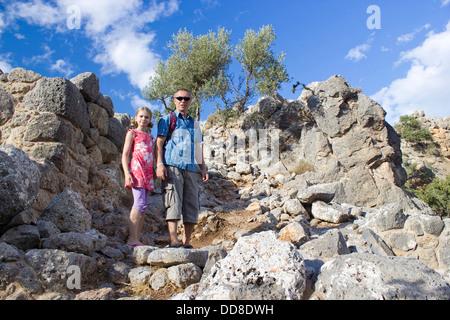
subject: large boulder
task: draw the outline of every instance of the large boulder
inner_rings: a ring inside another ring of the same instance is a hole
[[[19,67],[12,69],[8,75],[8,81],[13,82],[17,82],[32,83],[42,78],[41,74],[36,73],[31,70],[27,70],[23,68]]]
[[[99,80],[95,74],[91,72],[86,72],[78,75],[70,80],[80,91],[86,101],[91,102],[95,101],[99,95]]]
[[[14,216],[30,207],[35,199],[39,189],[40,181],[40,172],[36,164],[29,158],[25,152],[10,145],[0,146],[0,226],[7,224]]]
[[[357,253],[339,256],[323,265],[316,284],[316,293],[325,299],[340,300],[450,300],[450,287],[440,274],[427,267],[421,262],[415,259],[400,257],[387,257],[371,254]]]
[[[42,247],[46,249],[57,249],[70,252],[75,252],[84,254],[90,256],[92,256],[94,252],[102,249],[106,244],[107,238],[94,229],[84,233],[74,232],[59,233],[52,236],[43,240]]]
[[[406,193],[401,187],[406,181],[406,172],[402,165],[402,153],[400,147],[401,138],[385,120],[386,113],[379,104],[362,93],[360,89],[352,87],[342,76],[333,76],[322,82],[314,82],[306,86],[298,100],[286,100],[278,95],[260,98],[256,105],[249,107],[237,121],[227,123],[226,130],[217,126],[218,114],[209,117],[204,129],[205,153],[205,160],[209,168],[228,171],[238,181],[246,172],[239,174],[243,162],[252,168],[251,174],[275,177],[278,173],[289,178],[287,174],[296,174],[295,182],[302,186],[297,195],[302,204],[321,200],[326,202],[345,203],[363,207],[377,207],[397,201],[407,214],[422,212],[433,214],[431,209],[422,201]]]
[[[12,99],[10,95],[4,90],[0,88],[0,126],[1,126],[7,122],[12,116],[14,112],[14,107]]]
[[[34,249],[27,252],[24,257],[26,263],[32,267],[35,273],[37,278],[44,288],[50,291],[66,292],[69,289],[74,289],[71,285],[79,280],[80,288],[81,289],[91,286],[97,281],[98,275],[98,267],[95,259],[78,253],[49,249]]]
[[[271,300],[292,300],[302,299],[306,286],[305,263],[299,253],[291,243],[279,240],[273,231],[267,231],[240,238],[234,247],[225,258],[216,263],[207,277],[202,280],[195,299],[204,300],[215,300],[219,299],[232,300],[250,300],[254,299]]]
[[[88,132],[89,128],[89,117],[85,101],[83,96],[75,85],[67,79],[61,78],[50,78],[42,77],[36,84],[33,90],[26,94],[24,98],[24,104],[27,109],[31,110],[35,110],[39,112],[50,112],[63,117],[67,119],[84,132]]]
[[[32,225],[20,225],[10,229],[5,232],[0,238],[0,242],[4,242],[8,244],[12,245],[22,250],[26,250],[40,247],[40,235],[37,227]]]
[[[55,197],[46,209],[42,212],[41,219],[53,222],[63,232],[77,232],[82,233],[91,230],[92,218],[89,212],[82,203],[79,195],[75,192],[69,189],[65,189],[62,193]]]

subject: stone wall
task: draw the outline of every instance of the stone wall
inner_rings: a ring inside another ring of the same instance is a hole
[[[121,153],[127,129],[130,123],[130,116],[126,114],[115,114],[112,100],[100,92],[99,81],[95,74],[88,72],[79,75],[70,80],[62,78],[47,78],[28,70],[17,68],[6,74],[2,74],[0,80],[1,117],[0,128],[1,145],[10,145],[22,150],[37,164],[41,175],[39,189],[31,209],[36,216],[43,210],[55,196],[67,188],[77,192],[88,209],[95,208],[103,208],[108,211],[130,201],[130,195],[123,188],[123,175],[121,171]]]

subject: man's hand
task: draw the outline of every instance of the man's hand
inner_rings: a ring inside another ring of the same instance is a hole
[[[161,164],[157,166],[156,170],[156,174],[157,178],[162,179],[160,180],[165,180],[167,176],[167,170],[164,164]]]
[[[203,182],[207,182],[209,180],[209,176],[206,170],[202,170],[201,174],[202,176],[202,180]]]

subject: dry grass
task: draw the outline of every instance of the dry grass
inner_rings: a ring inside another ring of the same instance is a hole
[[[301,174],[309,171],[313,171],[314,173],[314,165],[302,159],[298,163],[290,172],[292,173]]]

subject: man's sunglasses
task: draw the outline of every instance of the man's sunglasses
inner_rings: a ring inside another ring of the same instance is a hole
[[[191,98],[189,97],[175,97],[175,99],[179,100],[177,101],[182,101],[182,100],[186,101],[190,101]]]

